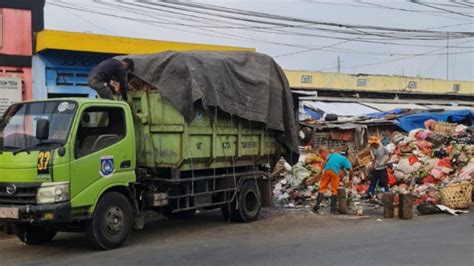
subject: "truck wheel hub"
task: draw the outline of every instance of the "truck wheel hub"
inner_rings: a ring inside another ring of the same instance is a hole
[[[115,207],[110,209],[107,213],[106,220],[107,230],[111,233],[115,234],[121,231],[123,226],[123,215],[124,217],[122,210],[119,208]]]
[[[253,213],[257,211],[258,207],[258,197],[253,191],[249,191],[245,196],[245,207],[247,211]]]

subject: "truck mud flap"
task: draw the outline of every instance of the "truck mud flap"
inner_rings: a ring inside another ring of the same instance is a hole
[[[271,180],[268,176],[264,176],[262,177],[257,179],[257,183],[259,188],[261,200],[262,207],[272,207],[273,205],[273,200],[272,189]]]

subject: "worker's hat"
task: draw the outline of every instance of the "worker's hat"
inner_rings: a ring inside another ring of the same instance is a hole
[[[380,144],[380,140],[379,137],[375,136],[370,136],[372,137],[369,137],[368,143],[371,144]]]

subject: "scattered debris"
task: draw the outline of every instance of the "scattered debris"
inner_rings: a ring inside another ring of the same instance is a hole
[[[474,142],[473,129],[463,125],[427,121],[426,126],[431,129],[414,129],[407,134],[399,132],[393,132],[386,147],[390,152],[388,172],[390,191],[399,194],[414,194],[414,205],[427,204],[436,205],[441,204],[453,207],[449,201],[453,201],[452,197],[442,197],[442,189],[463,183],[466,204],[462,207],[458,204],[455,208],[467,208],[471,201],[472,182],[474,174]],[[303,152],[300,156],[298,163],[292,166],[282,159],[279,162],[274,173],[275,178],[273,193],[277,205],[290,208],[300,208],[313,206],[318,192],[324,161],[328,154],[328,148],[324,147],[305,147]],[[367,208],[376,208],[381,205],[380,196],[374,201],[364,201],[368,191],[370,168],[373,156],[368,148],[357,153],[351,152],[349,156],[354,168],[354,177],[350,185],[347,178],[341,180],[340,186],[346,188],[351,205],[354,214],[362,216]],[[329,190],[325,196],[330,196]]]
[[[435,206],[443,212],[448,213],[452,215],[457,216],[458,214],[469,213],[469,211],[459,210],[455,210],[450,208],[443,205],[437,205]]]

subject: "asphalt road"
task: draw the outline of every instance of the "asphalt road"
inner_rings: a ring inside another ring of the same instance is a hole
[[[328,215],[320,216],[307,212],[284,212],[271,210],[265,213],[263,219],[250,224],[228,224],[217,212],[202,213],[188,221],[174,221],[162,220],[151,222],[144,230],[135,231],[125,247],[110,251],[96,251],[89,248],[83,236],[79,234],[60,234],[53,242],[40,246],[25,246],[14,238],[6,238],[0,235],[0,265],[171,265],[342,265],[474,265],[474,212],[456,217],[446,215],[422,216],[406,221],[398,219],[377,221],[375,217],[362,219],[340,216],[336,217]]]

